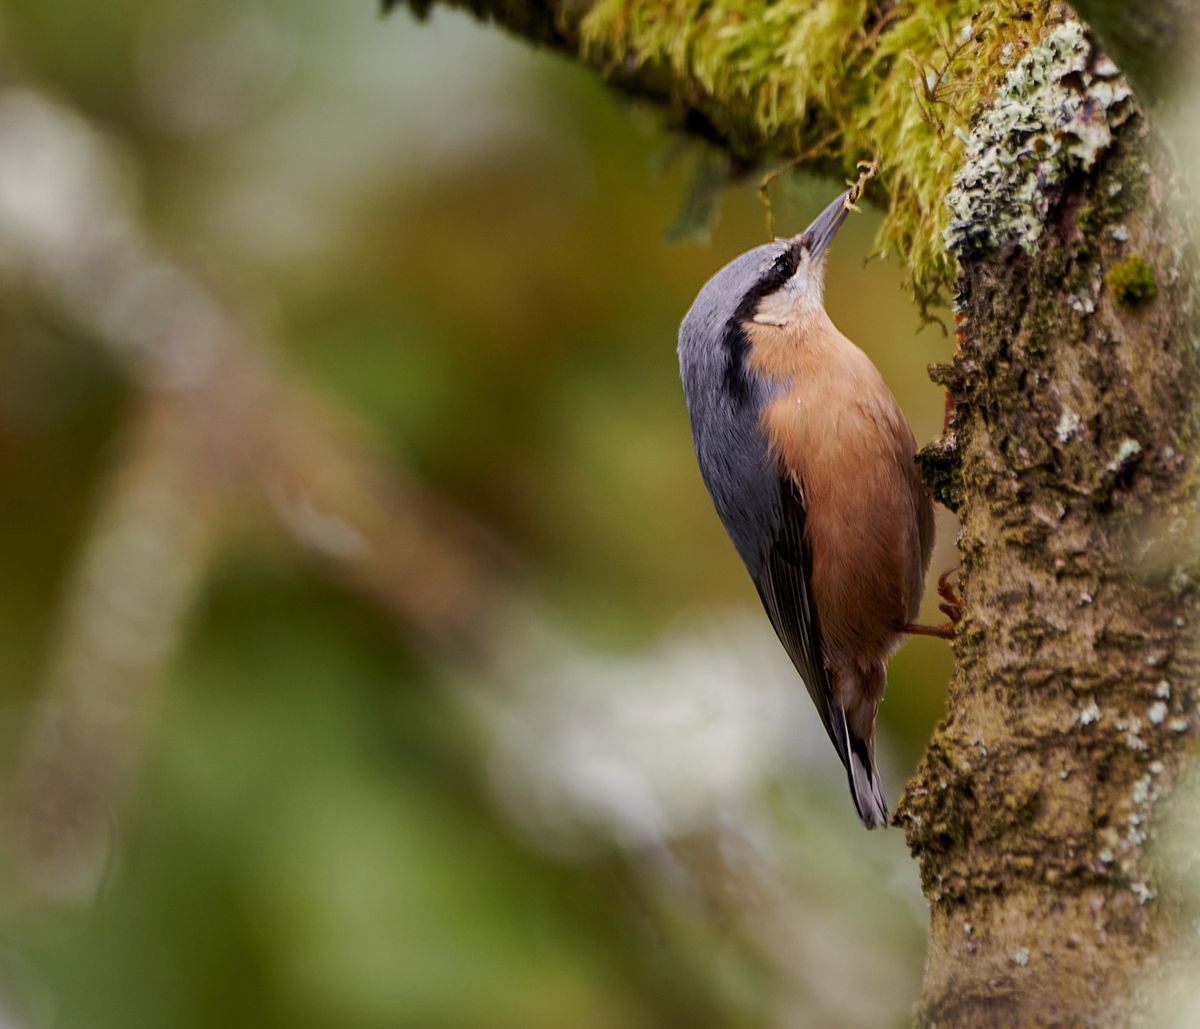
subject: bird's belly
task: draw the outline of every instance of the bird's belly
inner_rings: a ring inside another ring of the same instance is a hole
[[[811,588],[827,656],[833,661],[844,655],[860,662],[887,658],[901,642],[900,626],[916,617],[923,590],[924,566],[918,528],[918,506],[922,501],[912,462],[913,443],[904,425],[906,439],[897,439],[895,433],[880,429],[878,419],[853,409],[837,421],[836,431],[810,433],[805,456],[798,469],[807,511],[806,534],[812,559]]]

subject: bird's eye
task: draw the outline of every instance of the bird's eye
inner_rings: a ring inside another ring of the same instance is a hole
[[[774,270],[777,275],[786,280],[794,274],[795,270],[795,262],[790,249],[781,253],[774,263]]]

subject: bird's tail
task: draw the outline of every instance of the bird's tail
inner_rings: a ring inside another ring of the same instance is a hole
[[[832,705],[833,727],[836,747],[846,767],[850,789],[859,818],[868,829],[888,825],[889,813],[875,760],[875,720],[878,703],[882,696],[886,673],[885,666],[851,673],[852,679],[838,681]]]
[[[873,748],[864,740],[855,734],[848,724],[845,713],[840,706],[835,706],[834,713],[835,729],[839,734],[843,743],[849,786],[858,815],[866,828],[871,829],[888,824],[889,814],[873,752]]]

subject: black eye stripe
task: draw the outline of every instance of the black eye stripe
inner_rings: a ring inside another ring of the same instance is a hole
[[[746,294],[738,306],[733,317],[726,323],[722,341],[727,354],[724,381],[725,389],[739,408],[749,399],[749,386],[746,358],[749,351],[749,343],[743,324],[753,317],[761,300],[778,289],[797,272],[796,249],[790,245],[776,257]]]
[[[782,251],[767,268],[758,281],[746,294],[736,313],[736,317],[741,320],[752,316],[762,298],[769,295],[777,290],[794,275],[797,269],[797,250],[790,245]]]

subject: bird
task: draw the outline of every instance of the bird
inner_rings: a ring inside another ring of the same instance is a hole
[[[700,472],[718,515],[753,581],[774,630],[803,681],[846,772],[857,815],[868,829],[887,825],[889,814],[875,758],[876,718],[886,685],[887,662],[908,632],[945,636],[951,628],[916,625],[934,539],[933,504],[919,477],[914,435],[895,397],[868,356],[836,328],[824,308],[824,268],[830,244],[862,193],[861,176],[797,235],[757,246],[733,259],[705,283],[681,323],[678,340],[681,379]]]

